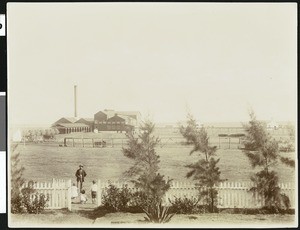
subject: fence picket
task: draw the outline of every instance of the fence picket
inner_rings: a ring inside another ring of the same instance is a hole
[[[232,182],[224,181],[214,188],[218,190],[218,202],[217,206],[220,208],[261,208],[264,204],[264,199],[257,194],[249,191],[253,184],[252,182]],[[34,182],[34,188],[40,193],[42,193],[49,197],[47,209],[66,208],[71,209],[71,180],[54,179],[53,177],[52,182]],[[185,197],[191,199],[199,196],[199,191],[202,191],[206,188],[200,188],[192,182],[172,181],[170,188],[165,195],[163,201],[163,205],[171,205],[170,201],[174,200],[175,197],[183,199]],[[121,181],[102,181],[98,178],[97,183],[98,190],[97,199],[97,205],[100,206],[102,202],[101,198],[106,188],[111,184],[115,185],[116,187],[121,188],[126,184],[131,191],[133,192],[138,190],[133,183]],[[280,182],[279,186],[285,194],[290,198],[291,208],[295,207],[295,187],[289,183],[284,184]],[[25,183],[22,187],[23,188],[27,187],[29,183]],[[201,198],[199,204],[203,204],[204,200]]]
[[[48,200],[46,204],[46,209],[67,208],[71,211],[71,193],[70,189],[71,185],[71,180],[67,181],[66,181],[62,179],[55,179],[53,178],[51,182],[34,182],[33,188],[37,191],[33,194],[31,196],[32,199],[35,199],[36,195],[39,194],[44,194],[47,199],[48,197]],[[24,188],[28,187],[28,182],[21,187]]]

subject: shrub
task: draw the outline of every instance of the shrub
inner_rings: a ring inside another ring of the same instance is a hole
[[[31,194],[25,193],[23,199],[23,204],[27,212],[27,213],[31,213],[38,214],[42,212],[45,208],[47,206],[47,202],[49,199],[47,195],[47,197],[43,194],[36,193],[32,196]]]
[[[23,204],[22,200],[22,196],[19,194],[16,195],[12,197],[11,198],[11,213],[20,213],[24,211],[24,210],[22,206]]]
[[[171,212],[174,213],[174,212],[180,214],[191,214],[198,213],[202,211],[200,207],[200,205],[198,205],[199,201],[200,200],[196,198],[192,198],[190,199],[186,197],[182,198],[178,198],[176,196],[174,201],[171,201],[169,198],[169,202],[172,204],[170,208]]]
[[[102,203],[106,210],[113,212],[125,211],[128,210],[129,206],[129,203],[131,199],[132,195],[131,191],[129,190],[127,185],[124,185],[121,189],[111,184],[110,184],[105,193],[102,197]]]
[[[19,213],[23,211],[22,203],[21,188],[24,184],[24,180],[23,175],[25,168],[20,165],[20,154],[17,150],[18,145],[12,145],[11,148],[11,212],[14,213]]]
[[[166,223],[170,221],[171,219],[175,214],[176,213],[172,213],[172,215],[169,211],[169,207],[165,207],[160,203],[154,207],[148,207],[143,209],[147,216],[145,219],[146,221],[156,223]]]
[[[170,184],[171,180],[165,180],[163,176],[158,173],[153,175],[150,178],[145,175],[140,176],[140,178],[136,181],[135,182],[135,186],[141,190],[140,194],[142,199],[144,199],[140,201],[144,208],[152,206],[155,207],[160,203],[163,197],[166,192],[170,187]]]
[[[28,187],[22,189],[21,192],[21,201],[22,205],[27,213],[32,213],[37,214],[44,210],[47,205],[47,202],[49,199],[48,195],[47,198],[44,194],[38,193],[36,191],[33,187],[33,181],[31,181],[28,183]]]
[[[139,213],[143,212],[143,207],[147,207],[148,205],[148,201],[146,193],[145,193],[142,191],[137,191],[133,193],[132,194],[130,204],[130,211],[132,212]]]

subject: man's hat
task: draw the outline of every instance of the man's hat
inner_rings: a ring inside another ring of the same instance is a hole
[[[83,164],[79,164],[79,167],[83,167]]]

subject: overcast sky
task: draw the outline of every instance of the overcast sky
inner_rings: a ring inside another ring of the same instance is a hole
[[[93,117],[94,113],[104,109],[127,110],[136,110],[158,122],[175,122],[185,119],[188,110],[198,119],[204,122],[243,121],[248,120],[248,111],[251,106],[259,119],[281,121],[296,119],[297,75],[297,4],[181,4],[134,4],[130,3],[48,4],[8,3],[8,39],[9,115],[11,123],[51,124],[63,116],[74,116],[73,85],[78,84],[78,117]]]

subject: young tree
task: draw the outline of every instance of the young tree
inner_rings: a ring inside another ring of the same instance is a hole
[[[17,146],[19,145],[12,145],[11,148],[11,212],[14,213],[20,213],[22,210],[22,201],[21,190],[22,186],[24,183],[23,173],[25,169],[25,168],[20,165],[20,152],[17,151]]]
[[[12,145],[11,148],[11,213],[19,213],[23,212],[32,213],[40,213],[47,206],[47,202],[49,199],[48,195],[46,196],[41,193],[37,193],[33,187],[34,181],[29,181],[27,187],[24,180],[23,175],[25,168],[20,165],[20,153],[17,149],[19,145]],[[34,195],[34,197],[31,196]]]
[[[136,138],[131,132],[127,134],[128,141],[127,146],[123,148],[123,154],[127,157],[133,161],[133,164],[125,174],[129,177],[134,179],[132,180],[137,188],[139,188],[146,198],[146,208],[155,207],[160,203],[166,191],[170,188],[170,184],[171,180],[165,180],[163,175],[159,175],[159,164],[160,160],[155,150],[156,146],[160,143],[160,139],[154,136],[153,134],[155,126],[152,122],[146,121],[140,128],[141,133]]]
[[[244,141],[244,152],[248,158],[253,168],[258,167],[262,169],[251,177],[251,180],[254,182],[255,186],[251,188],[252,191],[257,193],[264,198],[265,202],[265,206],[270,210],[277,212],[281,209],[285,208],[289,208],[289,201],[288,197],[284,194],[282,194],[278,185],[279,178],[277,172],[272,169],[277,165],[278,159],[281,159],[284,163],[288,164],[292,164],[290,159],[286,158],[285,160],[289,162],[284,162],[280,156],[278,142],[268,133],[264,124],[256,119],[254,112],[252,111],[250,114],[250,119],[249,124],[244,125],[246,132],[246,137]]]
[[[216,155],[217,147],[209,145],[209,138],[207,132],[204,127],[199,128],[195,120],[191,114],[188,114],[187,126],[180,126],[180,132],[186,140],[185,144],[193,147],[189,154],[199,152],[199,160],[192,164],[185,166],[192,170],[187,173],[187,178],[191,177],[198,182],[200,189],[200,197],[204,197],[204,200],[208,206],[208,210],[213,213],[217,204],[217,197],[218,191],[213,187],[222,181],[220,177],[221,172],[217,166],[220,159],[215,159],[214,156]]]

